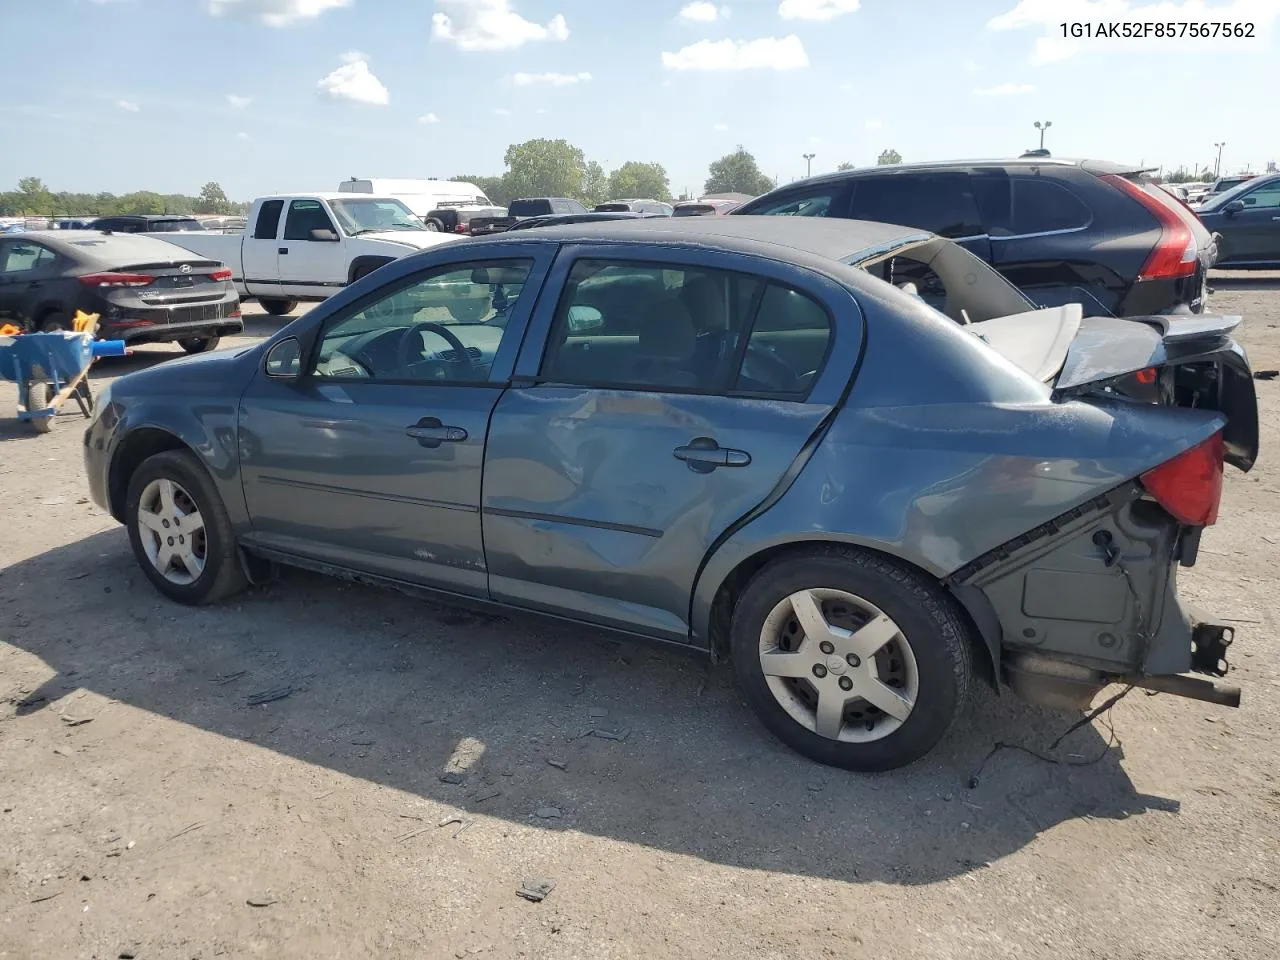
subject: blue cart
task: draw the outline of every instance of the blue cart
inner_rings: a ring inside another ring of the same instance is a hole
[[[93,405],[87,374],[94,360],[102,356],[122,356],[126,354],[125,342],[119,340],[97,341],[92,330],[82,332],[30,333],[0,338],[0,377],[18,384],[18,419],[29,422],[37,432],[48,433],[51,429],[56,415],[67,400],[74,399],[85,417],[91,416]]]

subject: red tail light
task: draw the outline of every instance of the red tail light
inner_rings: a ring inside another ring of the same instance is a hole
[[[232,276],[232,271],[228,268],[224,268],[215,271],[209,274],[209,279],[216,282],[227,281],[231,280]]]
[[[226,315],[230,318],[242,318],[242,309],[238,307]]]
[[[1175,519],[1184,524],[1194,526],[1213,525],[1217,519],[1223,482],[1224,445],[1223,434],[1219,431],[1201,443],[1141,476],[1143,486]]]
[[[1195,275],[1198,261],[1198,247],[1191,228],[1179,213],[1150,194],[1139,184],[1118,175],[1104,175],[1101,179],[1119,189],[1144,206],[1159,221],[1162,231],[1160,239],[1139,273],[1138,280],[1180,278]]]
[[[128,273],[108,272],[82,276],[78,278],[80,283],[90,287],[103,288],[132,288],[149,286],[154,282],[155,278],[149,275]]]
[[[455,232],[461,234],[465,234],[467,231],[467,225],[463,223],[459,222],[455,228]]]

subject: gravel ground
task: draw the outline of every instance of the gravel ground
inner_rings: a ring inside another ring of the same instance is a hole
[[[1239,623],[1233,674],[1246,699],[1237,711],[1161,696],[1130,695],[1111,714],[1118,747],[1101,721],[1071,736],[1053,766],[1016,751],[998,752],[971,790],[967,781],[997,740],[1045,749],[1073,718],[987,695],[931,757],[895,774],[863,777],[815,766],[780,747],[750,717],[722,670],[575,628],[483,617],[298,572],[226,606],[191,611],[163,601],[136,568],[123,530],[87,500],[79,450],[82,422],[68,415],[44,438],[14,421],[13,385],[0,382],[0,958],[406,957],[583,958],[707,956],[885,958],[1273,958],[1280,933],[1279,591],[1280,473],[1268,455],[1280,440],[1280,381],[1259,381],[1264,459],[1248,477],[1230,470],[1219,524],[1206,533],[1199,566],[1183,573],[1183,595]],[[1219,279],[1213,309],[1247,317],[1242,336],[1256,369],[1280,367],[1280,275]],[[165,345],[95,368],[97,383],[177,354]],[[531,878],[556,884],[541,904],[518,898],[516,888]],[[255,314],[247,334],[267,335],[279,321]],[[263,692],[288,696],[250,707]]]

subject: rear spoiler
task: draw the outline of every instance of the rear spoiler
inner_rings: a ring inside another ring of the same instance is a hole
[[[1112,388],[1119,393],[1128,393],[1122,381],[1146,371],[1173,371],[1168,379],[1174,394],[1173,405],[1220,411],[1229,420],[1224,430],[1225,460],[1245,472],[1253,466],[1258,452],[1258,418],[1255,386],[1245,350],[1230,335],[1242,321],[1239,316],[1203,315],[1123,318],[1084,318],[1067,351],[1066,359],[1053,385],[1054,399],[1064,399],[1084,393],[1096,394]]]

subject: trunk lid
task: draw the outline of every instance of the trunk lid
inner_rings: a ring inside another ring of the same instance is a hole
[[[176,306],[219,301],[231,291],[231,271],[220,262],[195,258],[184,261],[174,262],[133,264],[116,268],[116,272],[152,277],[152,283],[133,289],[138,298],[148,306]]]
[[[1240,317],[1208,315],[1126,318],[1084,317],[1078,304],[1071,305],[970,324],[965,328],[1024,370],[1052,388],[1054,400],[1101,398],[1214,411],[1227,417],[1223,435],[1226,461],[1246,472],[1256,460],[1260,441],[1256,393],[1247,354],[1230,335],[1240,322]]]

